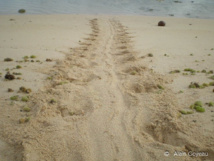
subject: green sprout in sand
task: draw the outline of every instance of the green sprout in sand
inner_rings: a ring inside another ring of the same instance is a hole
[[[205,110],[202,106],[202,102],[201,101],[197,101],[192,105],[189,107],[192,109],[194,109],[198,112],[205,112]]]
[[[19,69],[23,67],[19,65],[18,65],[17,64],[16,69]]]
[[[35,55],[31,55],[31,56],[29,57],[33,59],[37,57]]]
[[[17,101],[19,100],[19,96],[17,95],[10,97],[10,100]]]

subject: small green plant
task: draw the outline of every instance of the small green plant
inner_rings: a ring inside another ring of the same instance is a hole
[[[204,108],[199,106],[195,106],[195,108],[194,109],[198,112],[205,112],[205,109]]]
[[[206,73],[207,71],[206,70],[202,70],[201,73]]]
[[[171,74],[180,73],[180,70],[174,70],[172,71],[168,72]]]
[[[30,112],[31,110],[32,109],[27,106],[26,105],[23,109],[24,112]]]
[[[212,50],[214,50],[214,48],[209,49]]]
[[[202,108],[202,102],[201,101],[197,101],[193,104],[196,106],[201,106]]]
[[[178,93],[184,93],[181,89]]]
[[[19,69],[23,67],[19,65],[18,65],[17,64],[16,69]]]
[[[164,90],[164,87],[158,84],[157,87],[162,90]]]
[[[195,70],[190,68],[186,68],[186,69],[183,70],[186,71],[187,71],[191,73],[195,73],[196,71]]]
[[[13,72],[13,75],[22,75],[22,73]]]
[[[71,116],[75,115],[75,112],[69,112],[70,117]]]
[[[205,112],[205,110],[202,106],[202,102],[201,101],[197,101],[192,105],[189,107],[192,109],[194,109],[198,112]]]
[[[214,72],[213,70],[209,70],[211,71],[207,72],[207,74],[213,74]]]
[[[214,74],[213,76],[209,77],[210,79],[214,80]]]
[[[181,110],[179,112],[184,115],[191,114],[195,113],[193,112],[195,111],[190,110],[192,111],[187,110],[189,111]]]
[[[19,96],[17,95],[10,97],[10,100],[17,101],[19,100]]]
[[[214,103],[212,102],[208,102],[210,103],[206,103],[209,107],[213,107],[214,105]]]
[[[154,54],[150,53],[149,52],[148,57],[153,57],[153,55]]]
[[[50,102],[52,104],[56,103],[57,101],[55,99],[51,99]]]
[[[10,71],[10,69],[8,68],[6,68],[5,71]]]
[[[65,81],[63,82],[59,82],[58,85],[61,85],[69,83]]]
[[[182,73],[182,75],[188,75],[188,73]]]
[[[19,119],[19,123],[22,124],[30,121],[30,117],[25,117],[27,118],[23,118]]]
[[[138,73],[134,70],[129,73],[132,75],[136,75]]]
[[[29,97],[27,96],[23,96],[21,99],[21,101],[26,102],[30,101],[29,100]]]
[[[53,77],[47,77],[48,80],[53,80]]]
[[[210,81],[209,86],[214,86],[214,82],[211,82]]]
[[[35,55],[31,55],[31,56],[29,57],[33,59],[37,57]]]
[[[200,87],[199,83],[195,82],[191,82],[189,86],[189,88],[200,88]]]
[[[24,57],[22,58],[26,60],[30,58],[28,56],[24,56]]]
[[[4,61],[6,62],[13,61],[13,59],[11,58],[5,58]]]
[[[193,56],[193,53],[191,53],[190,56]]]

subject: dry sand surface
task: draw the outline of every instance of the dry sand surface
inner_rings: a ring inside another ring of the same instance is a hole
[[[209,20],[131,16],[100,16],[68,15],[26,15],[22,16],[12,15],[0,16],[0,71],[1,75],[0,92],[0,161],[7,161],[121,161],[144,161],[201,160],[212,160],[214,156],[214,107],[205,103],[214,102],[213,86],[204,84],[203,88],[188,88],[191,82],[195,82],[200,85],[214,81],[210,78],[214,69],[214,20]],[[206,157],[172,156],[176,150],[185,153],[192,151],[209,153]],[[197,101],[202,101],[205,112],[198,112],[194,109],[188,108]],[[6,69],[13,73],[23,73],[15,76],[21,79],[5,80]],[[166,22],[166,27],[158,27],[157,22],[162,19]],[[36,58],[23,59],[23,57],[35,54]],[[184,72],[187,67],[196,70],[191,72]],[[171,154],[167,157],[163,155],[166,149]],[[12,62],[5,62],[4,58],[13,58]],[[22,86],[33,91],[18,90]],[[10,100],[10,97],[18,95],[17,100]],[[191,114],[180,114],[189,110]],[[16,69],[16,65],[20,65],[22,69]],[[12,88],[13,92],[8,92],[8,88]],[[24,95],[27,99],[21,100]],[[206,69],[206,73],[200,72]],[[178,72],[169,73],[174,70]],[[50,58],[50,62],[45,60]]]

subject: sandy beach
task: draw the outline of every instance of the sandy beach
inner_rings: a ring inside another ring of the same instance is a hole
[[[0,22],[0,112],[0,161],[121,161],[141,161],[145,160],[154,161],[171,161],[212,160],[214,156],[214,56],[214,20],[166,17],[126,16],[48,15],[0,15]],[[162,27],[156,26],[160,20],[166,21],[166,26]],[[12,80],[4,79],[7,73],[13,76]],[[6,58],[13,59],[7,62]]]

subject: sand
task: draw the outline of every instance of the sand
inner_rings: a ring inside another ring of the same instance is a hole
[[[167,160],[212,160],[214,156],[214,139],[213,135],[214,129],[214,107],[210,107],[204,103],[214,102],[213,91],[213,85],[202,89],[187,88],[191,82],[206,83],[214,81],[208,78],[214,75],[198,72],[192,74],[182,71],[186,68],[191,68],[197,71],[205,70],[207,71],[214,70],[213,60],[214,56],[213,44],[214,40],[214,20],[134,16],[96,16],[74,15],[9,15],[0,17],[0,53],[1,69],[0,98],[0,161],[15,161],[19,160],[30,161],[72,160],[77,161],[112,160],[116,161]],[[8,67],[10,72],[22,72],[21,79],[8,81],[3,78]],[[203,152],[209,155],[204,157],[174,156],[175,151],[184,155],[191,151],[196,152]],[[188,107],[196,101],[202,101],[205,112],[200,113]],[[32,89],[30,94],[18,91],[21,86]],[[158,20],[163,20],[167,23],[165,27],[157,27]],[[185,115],[181,114],[180,110],[191,110],[193,114]],[[19,101],[11,101],[10,96],[19,95]],[[21,97],[29,94],[29,100],[25,102],[21,101]],[[6,57],[14,58],[13,62],[3,62]],[[25,63],[23,57],[35,55],[34,59],[29,58]],[[180,73],[170,74],[171,70],[180,70]],[[18,65],[22,65],[22,69],[13,69]],[[8,88],[12,88],[15,92],[7,92]],[[169,156],[164,156],[165,151],[169,151]],[[154,55],[149,58],[148,53]],[[51,63],[45,59],[52,59]]]

